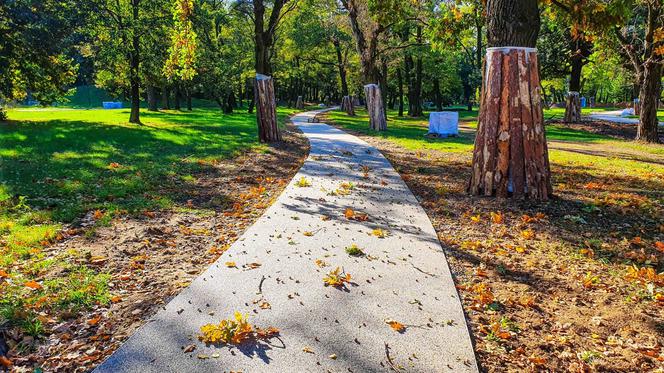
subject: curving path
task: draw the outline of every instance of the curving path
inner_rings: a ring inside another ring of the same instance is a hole
[[[311,142],[311,152],[303,167],[278,199],[265,213],[219,260],[169,303],[98,368],[97,372],[213,372],[233,371],[254,372],[371,372],[375,371],[474,372],[478,369],[459,298],[437,236],[424,210],[387,160],[374,148],[357,138],[325,124],[307,122],[318,111],[296,115],[293,119]],[[206,346],[196,339],[200,326],[233,316],[234,311],[248,313],[251,324],[280,328],[280,336],[267,343],[249,344],[238,347]],[[326,273],[338,266],[351,274],[353,283],[344,290],[324,286],[322,279]],[[369,221],[348,220],[343,212],[348,208],[368,214]],[[351,257],[343,249],[354,243],[365,252],[366,257]],[[349,195],[330,195],[345,182],[354,183]],[[407,326],[403,334],[392,330],[385,320],[395,320]],[[372,234],[377,227],[390,233],[386,238],[379,238]],[[298,187],[297,182],[303,177],[312,183],[310,187]],[[270,309],[259,308],[260,298],[270,304]],[[183,347],[196,344],[194,352],[185,353]],[[262,265],[251,270],[243,265],[255,262]],[[316,260],[325,261],[329,266],[319,269]],[[226,261],[235,261],[238,268],[227,268]]]

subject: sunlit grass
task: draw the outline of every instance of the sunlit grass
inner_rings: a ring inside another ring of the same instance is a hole
[[[215,109],[197,109],[192,112],[141,112],[142,126],[128,123],[129,110],[77,109],[17,109],[8,111],[9,122],[0,124],[0,268],[0,325],[7,321],[22,328],[25,333],[38,336],[45,330],[37,313],[48,313],[57,309],[77,310],[100,303],[107,303],[109,275],[91,269],[71,255],[46,255],[44,249],[56,240],[62,227],[81,218],[87,213],[98,210],[101,215],[96,221],[95,226],[109,225],[113,217],[125,214],[139,214],[147,210],[186,208],[186,192],[195,187],[198,177],[208,172],[215,172],[214,162],[253,150],[266,151],[267,146],[258,142],[255,115],[242,111],[228,116]],[[278,113],[281,125],[294,110],[279,108]],[[55,265],[58,269],[55,277],[48,275]]]

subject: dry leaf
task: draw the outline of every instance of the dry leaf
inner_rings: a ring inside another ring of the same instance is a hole
[[[315,262],[316,265],[320,268],[326,267],[327,265],[327,263],[320,259],[317,259]]]
[[[385,322],[394,330],[400,333],[404,332],[406,329],[405,325],[402,324],[394,320],[386,320]]]
[[[98,324],[102,317],[101,315],[98,315],[87,321],[87,324],[91,326],[94,326]]]
[[[251,269],[256,269],[260,267],[261,265],[260,263],[252,262],[253,263],[248,263],[246,266]]]
[[[306,346],[301,350],[306,353],[314,354],[314,352],[310,347],[306,347]]]
[[[502,224],[504,221],[504,215],[500,212],[491,212],[490,216],[491,216],[492,223],[497,224]]]
[[[183,353],[188,353],[192,352],[196,349],[196,345],[193,344],[186,346],[183,351],[185,352]]]
[[[25,283],[24,286],[34,290],[37,290],[42,288],[42,285],[33,280],[32,280]]]
[[[96,221],[97,220],[101,219],[104,215],[104,213],[100,210],[95,210],[93,214],[93,217]]]
[[[388,232],[379,228],[375,229],[372,232],[373,235],[379,238],[384,238],[388,236]]]
[[[259,306],[262,309],[271,309],[271,307],[270,303],[269,303],[265,301],[264,301],[260,303]]]
[[[5,271],[0,269],[0,279],[5,278],[9,278],[9,274]]]
[[[313,236],[314,234],[314,233],[309,231],[305,231],[304,233],[303,231],[303,235],[309,237]]]
[[[225,263],[226,267],[231,268],[235,268],[237,267],[235,262],[231,261]]]

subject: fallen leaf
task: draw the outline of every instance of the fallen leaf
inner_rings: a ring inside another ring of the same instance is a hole
[[[183,351],[185,352],[183,353],[188,353],[192,352],[196,349],[196,345],[193,344],[186,346]]]
[[[226,262],[225,265],[229,268],[235,268],[237,267],[235,262],[229,261],[230,262]]]
[[[93,326],[97,325],[101,319],[103,317],[100,315],[98,315],[94,317],[93,318],[88,320],[87,323],[88,325]]]
[[[491,212],[490,214],[492,222],[492,223],[497,224],[502,224],[504,221],[504,215],[500,212]]]
[[[121,167],[121,165],[119,163],[115,162],[111,162],[110,164],[109,162],[108,168],[111,169],[117,169]]]
[[[327,265],[327,263],[320,259],[317,259],[315,262],[316,265],[320,268],[326,267]]]
[[[336,354],[333,354],[329,355],[329,358],[333,360],[336,360],[337,359],[337,355]]]
[[[310,231],[307,231],[303,232],[303,235],[309,237],[313,236],[314,234],[314,233]]]
[[[654,244],[655,248],[659,251],[663,253],[664,253],[664,242],[658,241],[657,240]]]
[[[12,368],[13,365],[11,361],[7,357],[0,355],[0,366],[1,366],[8,369]]]
[[[373,235],[379,238],[384,238],[388,236],[388,232],[379,228],[375,229],[372,232]]]
[[[259,306],[262,309],[271,309],[271,307],[270,303],[269,303],[265,301],[264,301],[260,303]]]
[[[475,223],[479,223],[481,220],[481,215],[478,214],[478,215],[471,216],[470,218],[471,222]]]
[[[95,210],[93,214],[93,217],[96,221],[97,220],[101,219],[104,215],[104,213],[100,210]]]
[[[252,262],[253,263],[248,263],[246,266],[251,269],[256,269],[260,267],[261,265],[260,263]]]
[[[525,230],[524,230],[520,233],[523,238],[527,240],[531,240],[535,238],[535,233],[533,230],[529,229]]]
[[[37,290],[42,288],[42,285],[33,280],[32,280],[25,283],[24,286],[34,290]]]
[[[406,329],[405,325],[402,324],[394,320],[389,320],[389,319],[385,321],[392,329],[400,333],[403,333]]]
[[[0,269],[0,279],[5,278],[9,278],[9,274],[5,271]]]
[[[351,208],[347,208],[344,213],[344,215],[347,219],[351,219],[353,218],[355,214],[353,210]]]
[[[314,352],[310,347],[306,347],[306,346],[301,350],[306,353],[314,354]]]

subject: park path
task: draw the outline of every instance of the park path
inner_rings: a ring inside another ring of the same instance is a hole
[[[322,123],[307,123],[318,111],[293,116],[293,121],[310,140],[311,152],[303,167],[272,206],[223,256],[160,311],[98,368],[96,372],[216,372],[231,371],[254,372],[373,372],[377,371],[440,372],[474,372],[478,370],[462,307],[438,238],[424,210],[387,160],[377,150],[358,138]],[[277,327],[281,334],[268,342],[246,343],[240,346],[207,346],[197,340],[200,326],[232,317],[235,311],[248,314],[250,323],[262,327]],[[324,286],[323,276],[337,267],[352,275],[352,283],[343,289]],[[369,215],[367,221],[349,220],[344,213],[347,208]],[[354,243],[365,252],[365,257],[351,257],[344,249]],[[403,333],[395,332],[387,323],[393,319],[407,326]],[[376,228],[388,233],[384,239],[372,234]],[[302,177],[312,184],[308,187],[297,186]],[[224,264],[233,260],[238,266],[231,269]],[[270,309],[260,308],[261,302],[269,302]],[[259,267],[251,270],[249,263],[260,263]],[[193,352],[185,352],[190,345],[197,346]]]
[[[589,115],[593,119],[602,120],[616,123],[625,124],[638,124],[640,119],[634,118],[626,118],[621,116],[623,110],[618,110],[616,111],[594,112]],[[659,126],[664,126],[664,122],[659,122]]]

